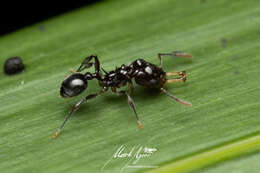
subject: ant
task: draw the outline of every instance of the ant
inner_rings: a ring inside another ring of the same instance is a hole
[[[97,93],[88,95],[75,104],[70,112],[60,127],[55,133],[52,137],[55,139],[64,127],[65,124],[68,120],[80,107],[80,105],[86,102],[91,99],[95,98],[105,92],[110,88],[112,92],[113,92],[119,96],[123,95],[126,96],[129,105],[132,109],[135,115],[138,124],[140,128],[144,128],[143,127],[140,120],[137,114],[135,105],[133,100],[131,96],[134,88],[132,80],[134,78],[136,83],[142,86],[149,88],[157,88],[168,96],[172,99],[178,102],[187,106],[191,106],[191,103],[180,99],[169,93],[164,87],[167,83],[182,82],[186,82],[186,75],[185,71],[177,72],[172,72],[166,73],[162,68],[162,56],[185,57],[192,58],[191,54],[175,51],[171,53],[159,53],[158,56],[161,65],[157,66],[142,59],[138,59],[127,65],[124,64],[112,71],[108,72],[101,67],[102,72],[100,69],[100,63],[98,58],[95,54],[85,58],[77,70],[73,74],[69,76],[62,82],[60,90],[60,95],[65,98],[72,97],[76,96],[80,94],[87,88],[88,80],[97,79],[101,88],[101,90]],[[87,72],[83,74],[80,72],[91,67],[94,65],[95,71],[94,73]],[[126,85],[128,85],[129,91],[124,90],[118,91],[118,89]],[[178,76],[171,79],[166,78],[170,76]],[[105,73],[103,77],[102,70]]]

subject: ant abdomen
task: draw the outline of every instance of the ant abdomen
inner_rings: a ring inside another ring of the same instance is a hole
[[[138,59],[131,64],[133,64],[134,72],[134,76],[136,83],[142,86],[152,88],[161,88],[166,82],[166,74],[161,68],[142,59]]]

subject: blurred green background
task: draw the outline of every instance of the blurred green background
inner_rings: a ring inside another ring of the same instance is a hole
[[[0,169],[2,173],[29,172],[81,173],[92,172],[176,172],[231,172],[238,169],[242,172],[259,172],[254,163],[259,162],[260,106],[259,99],[260,93],[259,80],[260,1],[254,0],[245,1],[241,0],[142,0],[106,0],[80,9],[4,36],[0,38],[0,64],[4,63],[5,59],[12,56],[21,56],[26,66],[25,73],[9,77],[0,72],[0,137]],[[102,66],[107,70],[112,70],[123,63],[127,64],[141,57],[150,62],[158,64],[157,53],[171,52],[175,50],[193,53],[193,60],[167,57],[163,58],[165,71],[179,71],[186,70],[188,78],[186,83],[168,85],[167,89],[173,94],[192,103],[193,107],[186,107],[171,100],[165,95],[147,90],[136,85],[133,98],[145,129],[139,130],[135,118],[124,97],[119,97],[109,92],[83,105],[66,126],[62,134],[55,141],[50,138],[60,125],[74,104],[85,95],[100,91],[96,81],[90,82],[87,91],[78,97],[70,99],[62,99],[59,95],[60,84],[66,76],[70,74],[69,69],[78,67],[85,56],[95,53],[99,56]],[[125,146],[125,153],[134,148],[134,154],[141,148],[155,148],[157,151],[135,163],[135,157],[117,158],[111,157],[121,146]],[[159,168],[142,168],[151,166]]]

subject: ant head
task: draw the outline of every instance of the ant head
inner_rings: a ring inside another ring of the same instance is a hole
[[[79,73],[74,73],[66,78],[62,83],[60,90],[60,94],[61,96],[66,98],[69,97],[73,97],[78,95],[84,91],[87,87],[87,80],[83,74]]]

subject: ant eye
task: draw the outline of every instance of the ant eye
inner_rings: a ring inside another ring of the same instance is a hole
[[[60,90],[60,95],[63,97],[71,97],[76,96],[83,92],[87,87],[87,81],[84,76],[85,75],[78,73],[76,73],[71,75],[63,81]]]

